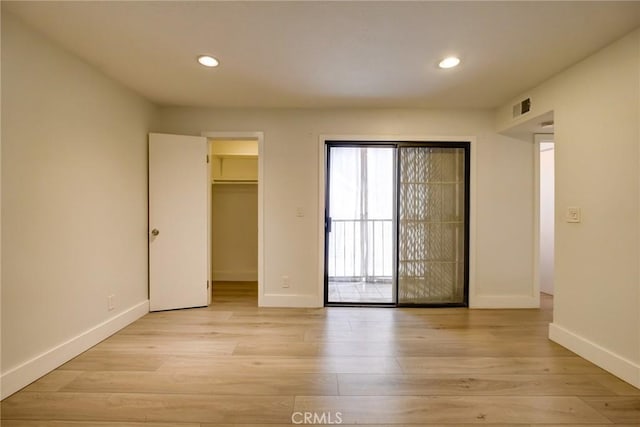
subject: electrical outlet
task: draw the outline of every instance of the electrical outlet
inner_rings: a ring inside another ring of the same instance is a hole
[[[284,275],[283,277],[282,275],[281,284],[282,288],[289,288],[289,276]]]
[[[114,296],[113,294],[108,296],[108,310],[110,311],[114,310],[115,306],[115,294]]]
[[[581,221],[581,209],[578,207],[568,207],[566,211],[566,222],[571,223],[580,223]]]
[[[296,210],[296,217],[301,218],[305,216],[305,213],[303,208],[301,207],[297,207]]]

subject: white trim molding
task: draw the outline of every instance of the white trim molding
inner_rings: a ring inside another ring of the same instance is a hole
[[[449,136],[417,135],[413,134],[405,135],[398,134],[394,135],[320,135],[318,142],[318,252],[317,276],[318,280],[318,285],[317,307],[322,307],[324,303],[324,253],[325,235],[324,231],[326,168],[326,141],[365,142],[377,143],[412,142],[470,142],[470,173],[469,180],[470,184],[469,223],[469,307],[474,307],[476,297],[476,224],[477,206],[476,189],[477,183],[476,172],[477,168],[476,137],[472,136]]]
[[[540,304],[540,300],[539,296],[503,295],[495,295],[491,296],[483,295],[476,295],[472,304],[470,302],[470,308],[479,309],[520,309],[539,308]]]
[[[318,299],[317,295],[301,295],[271,294],[264,294],[260,306],[263,307],[279,307],[302,308],[317,308],[323,306],[318,304]]]
[[[137,304],[72,338],[61,344],[56,346],[10,370],[1,375],[1,399],[4,399],[92,347],[130,324],[145,315],[149,312],[149,301],[145,300]]]
[[[561,345],[634,386],[640,389],[640,365],[617,354],[573,332],[555,323],[551,323],[549,327],[549,339]]]

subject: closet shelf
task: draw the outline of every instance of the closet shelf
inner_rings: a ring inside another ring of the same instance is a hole
[[[211,157],[216,158],[222,159],[237,158],[258,159],[258,156],[254,154],[248,153],[231,153],[217,154],[213,153]]]
[[[259,181],[255,180],[215,180],[211,182],[214,185],[250,185],[252,184],[257,185]]]

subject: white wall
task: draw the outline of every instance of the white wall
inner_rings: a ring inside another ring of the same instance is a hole
[[[555,220],[554,207],[554,152],[553,143],[541,142],[540,163],[540,214],[539,218],[540,224],[540,265],[539,269],[540,279],[540,291],[553,296],[554,290],[553,284],[554,278],[554,224]]]
[[[147,131],[154,109],[150,104],[26,27],[10,14],[2,12],[2,389],[3,398],[147,311]],[[115,310],[107,311],[107,295],[115,295]]]
[[[640,224],[638,220],[640,214],[640,29],[514,100],[530,95],[532,108],[531,117],[553,110],[555,119],[556,221],[554,321],[550,329],[551,338],[636,385],[640,387]],[[511,120],[511,102],[498,110],[496,117],[498,129],[506,130],[528,119]],[[582,223],[567,223],[564,217],[565,209],[571,206],[581,207]]]
[[[160,108],[155,127],[155,131],[196,135],[204,131],[264,131],[264,137],[264,266],[264,281],[260,301],[262,305],[315,306],[321,304],[319,280],[322,274],[318,236],[319,182],[319,157],[318,143],[320,135],[337,134],[368,135],[413,134],[440,136],[474,136],[476,140],[477,170],[473,171],[477,194],[477,211],[472,213],[477,220],[477,232],[474,236],[477,266],[475,273],[476,295],[470,296],[477,306],[532,306],[539,302],[533,292],[533,145],[496,134],[493,129],[493,113],[485,111],[377,110],[235,110],[188,108]],[[289,276],[290,288],[281,288],[282,275]],[[296,217],[296,208],[302,208],[305,217]]]
[[[214,184],[212,188],[212,255],[213,281],[258,281],[258,192],[257,184]]]

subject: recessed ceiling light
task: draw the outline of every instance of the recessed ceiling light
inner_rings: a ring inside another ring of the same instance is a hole
[[[456,67],[460,62],[460,59],[456,57],[452,56],[444,59],[439,63],[439,67],[445,69]]]
[[[208,67],[216,67],[219,65],[219,61],[215,58],[211,56],[206,55],[202,55],[198,57],[198,62],[202,65]]]

